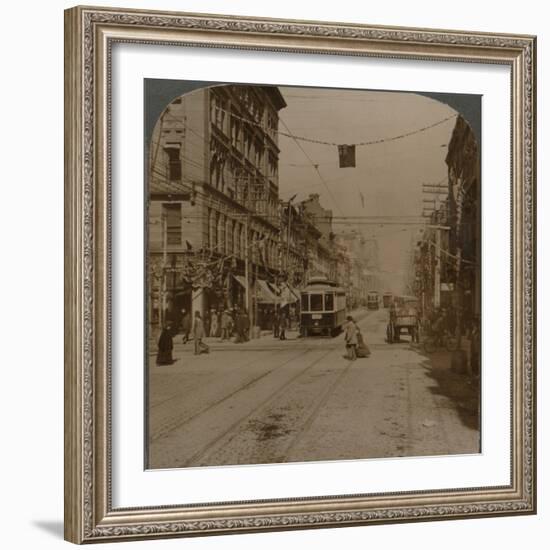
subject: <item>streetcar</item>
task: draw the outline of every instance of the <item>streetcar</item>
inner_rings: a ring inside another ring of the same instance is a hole
[[[346,297],[345,290],[335,283],[330,281],[325,278],[316,278],[310,280],[307,286],[301,291],[300,302],[301,306],[300,325],[300,331],[302,336],[306,337],[314,335],[334,336],[340,332],[346,320]]]
[[[367,297],[367,308],[370,309],[379,309],[379,293],[376,291],[369,291]]]
[[[383,298],[383,307],[387,309],[388,308],[390,307],[392,302],[393,302],[393,294],[390,292],[385,292],[383,295],[382,300]]]

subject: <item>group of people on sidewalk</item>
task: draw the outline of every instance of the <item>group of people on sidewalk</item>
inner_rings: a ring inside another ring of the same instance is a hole
[[[274,338],[277,338],[281,340],[286,340],[286,330],[290,328],[290,322],[288,317],[285,312],[281,312],[277,310],[275,310],[272,317],[273,334]]]
[[[208,337],[213,337],[220,338],[220,341],[226,341],[234,337],[236,343],[247,341],[249,340],[250,324],[250,319],[248,314],[244,309],[232,308],[218,311],[214,309],[210,310],[202,319],[199,312],[195,312],[195,323],[197,318],[197,313],[202,322],[202,326],[203,338]],[[191,318],[188,312],[182,309],[182,318],[183,344],[187,343],[193,327],[191,323]]]
[[[245,310],[238,310],[233,315],[229,310],[225,310],[221,315],[219,323],[219,332],[222,342],[228,340],[234,335],[234,343],[247,342],[250,338],[250,319]],[[181,324],[183,332],[183,343],[186,344],[189,340],[192,333],[194,345],[194,354],[199,355],[203,353],[209,353],[210,347],[203,341],[208,335],[202,315],[196,310],[192,325],[189,313],[184,310]],[[370,352],[358,325],[352,316],[348,316],[344,328],[344,335],[346,350],[345,358],[352,360],[369,356]],[[173,336],[178,333],[178,328],[171,321],[167,321],[161,332],[158,342],[158,349],[156,361],[157,365],[170,365],[175,362],[172,355],[173,349]],[[282,340],[286,340],[286,330],[289,324],[286,315],[276,315],[273,320],[273,336]],[[214,316],[215,321],[209,327],[211,336],[217,336],[218,320]]]
[[[192,323],[190,313],[183,309],[181,315],[182,343],[186,344],[192,337],[194,344],[194,354],[199,355],[203,353],[209,353],[210,348],[203,340],[207,337],[220,337],[221,342],[230,340],[233,336],[235,344],[250,341],[250,318],[245,310],[235,308],[231,311],[226,309],[218,314],[214,309],[203,319],[200,312],[196,311]],[[173,346],[173,337],[178,334],[179,330],[178,324],[168,319],[161,332],[158,343],[157,365],[166,365],[174,363],[172,356]]]

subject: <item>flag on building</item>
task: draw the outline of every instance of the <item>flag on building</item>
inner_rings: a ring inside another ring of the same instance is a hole
[[[356,167],[355,152],[355,145],[343,145],[338,145],[339,161],[339,168],[351,167]]]

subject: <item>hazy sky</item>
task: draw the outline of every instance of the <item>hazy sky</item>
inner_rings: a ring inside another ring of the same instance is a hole
[[[455,122],[453,118],[445,123],[412,136],[387,143],[356,147],[356,168],[339,168],[338,149],[332,146],[300,141],[303,152],[292,138],[279,135],[280,156],[279,173],[280,197],[284,200],[298,192],[297,200],[307,198],[310,193],[319,193],[322,206],[332,209],[334,216],[364,216],[360,223],[335,219],[333,226],[335,233],[356,228],[368,236],[377,236],[379,244],[381,269],[387,277],[387,288],[399,292],[403,276],[403,270],[413,237],[421,226],[411,224],[410,216],[419,217],[422,212],[422,200],[428,196],[422,194],[422,183],[446,182],[447,169],[445,162],[447,147]],[[279,87],[288,107],[280,111],[280,131],[310,138],[342,144],[353,144],[401,135],[429,125],[456,114],[449,106],[428,98],[411,93],[379,92],[306,88]],[[317,164],[325,185],[311,164]],[[392,220],[380,220],[379,216],[391,216]],[[364,197],[364,208],[360,196],[360,191]]]

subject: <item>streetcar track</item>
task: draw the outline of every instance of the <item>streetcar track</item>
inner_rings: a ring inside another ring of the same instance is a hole
[[[311,426],[318,415],[321,409],[327,402],[336,389],[342,382],[344,378],[348,373],[351,367],[355,362],[350,360],[344,369],[339,373],[335,379],[323,392],[321,397],[309,413],[306,420],[292,438],[290,443],[286,447],[283,454],[273,459],[273,462],[284,462],[299,439]]]
[[[240,386],[232,392],[194,413],[175,425],[170,426],[170,428],[164,430],[160,433],[150,438],[150,443],[154,442],[164,437],[173,431],[180,428],[193,420],[198,416],[203,414],[214,407],[219,405],[232,397],[239,392],[245,390],[257,382],[279,369],[285,366],[293,360],[303,356],[307,351],[294,355],[282,364],[279,364],[269,370],[247,382],[244,385]]]
[[[186,467],[197,464],[200,458],[204,456],[212,449],[223,439],[241,425],[245,421],[252,416],[258,411],[272,401],[297,379],[303,375],[315,366],[322,360],[336,350],[332,349],[315,360],[309,365],[287,381],[273,392],[269,397],[260,403],[254,408],[229,426],[230,427],[217,437],[212,440],[204,447],[189,458],[180,467]],[[229,444],[237,434],[233,434],[227,442]]]
[[[221,373],[217,372],[212,372],[209,376],[204,379],[199,381],[196,385],[183,391],[184,392],[178,392],[163,400],[153,404],[148,405],[151,410],[166,403],[177,398],[184,398],[195,390],[202,385],[210,382],[210,381],[219,377]],[[257,361],[257,358],[253,358],[245,364],[239,365],[239,368],[244,368],[249,366]],[[264,358],[265,360],[270,358]]]

